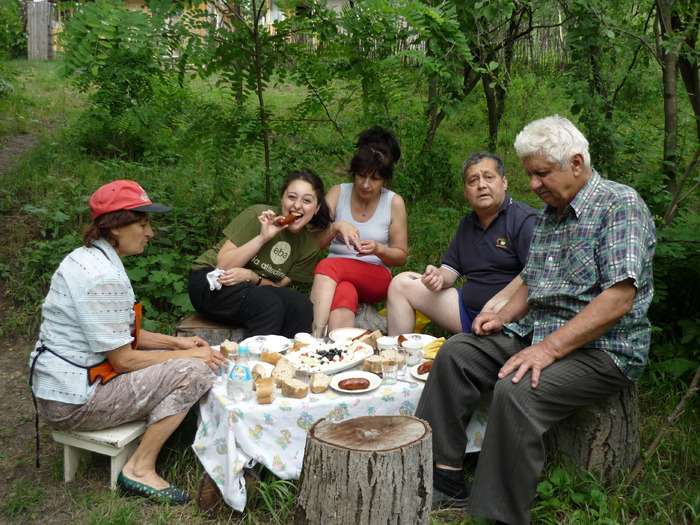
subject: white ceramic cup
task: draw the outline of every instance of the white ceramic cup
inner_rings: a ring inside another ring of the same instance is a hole
[[[389,350],[394,348],[396,344],[396,338],[394,337],[382,336],[377,339],[376,342],[378,350]]]
[[[420,363],[423,354],[422,351],[423,346],[423,342],[419,340],[408,339],[408,340],[402,342],[401,345],[407,352],[406,365],[409,366],[414,366]]]

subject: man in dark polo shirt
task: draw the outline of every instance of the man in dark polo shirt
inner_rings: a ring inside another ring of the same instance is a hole
[[[518,276],[525,264],[537,211],[524,203],[514,201],[507,192],[507,181],[501,159],[494,154],[479,152],[471,155],[464,163],[462,169],[465,196],[473,210],[463,217],[439,268],[429,264],[422,275],[416,272],[404,272],[394,277],[389,288],[387,306],[388,334],[393,336],[414,331],[415,311],[418,310],[430,318],[433,323],[453,333],[471,332],[471,323],[480,311],[497,311],[508,299],[521,282]],[[462,275],[467,277],[462,289],[454,288],[454,284]]]

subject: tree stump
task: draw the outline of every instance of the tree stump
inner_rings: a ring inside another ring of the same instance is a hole
[[[432,499],[432,451],[431,430],[426,422],[411,416],[367,416],[351,419],[337,424],[321,419],[311,426],[307,439],[294,520],[295,525],[338,525],[429,524]]]
[[[387,332],[387,319],[379,314],[375,304],[367,303],[360,303],[359,302],[355,320],[355,326],[359,328],[368,329],[372,331],[379,330],[385,335]]]
[[[614,484],[620,470],[632,469],[640,451],[638,402],[638,392],[636,384],[603,402],[582,408],[568,418],[555,425],[545,435],[546,450],[551,454],[556,452],[576,466],[592,472],[601,481]]]

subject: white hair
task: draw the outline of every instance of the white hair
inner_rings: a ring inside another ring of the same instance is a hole
[[[589,142],[570,120],[558,115],[553,115],[528,123],[516,137],[514,144],[517,156],[521,158],[540,154],[548,162],[557,164],[561,170],[567,169],[573,155],[582,154],[585,169],[590,169],[590,155],[588,149]]]

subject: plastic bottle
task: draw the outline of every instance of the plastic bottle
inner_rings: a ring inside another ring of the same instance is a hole
[[[229,375],[227,381],[227,393],[230,398],[236,401],[248,400],[252,397],[253,389],[253,382],[249,365],[249,354],[246,346],[239,346],[236,362],[232,363]]]

